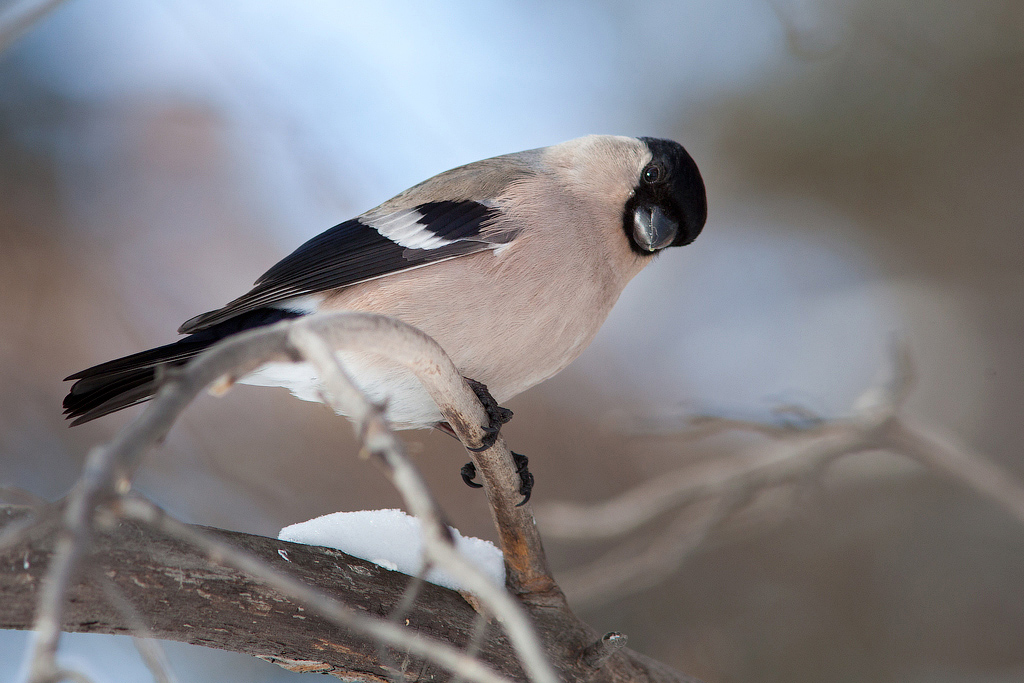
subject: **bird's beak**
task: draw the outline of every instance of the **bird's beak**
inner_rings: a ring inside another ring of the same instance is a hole
[[[667,216],[656,206],[648,206],[642,205],[635,208],[634,215],[633,235],[638,245],[645,250],[653,253],[671,244],[676,237],[679,227],[678,223]]]

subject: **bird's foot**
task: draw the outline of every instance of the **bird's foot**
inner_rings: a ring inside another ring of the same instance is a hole
[[[530,499],[535,481],[534,476],[528,469],[528,460],[527,456],[513,452],[511,452],[516,467],[516,471],[520,478],[520,482],[519,493],[524,496],[523,500],[518,503],[517,507],[525,505]]]
[[[527,456],[513,452],[511,452],[517,473],[520,479],[519,493],[523,496],[523,500],[518,503],[515,507],[519,507],[526,504],[530,499],[535,481],[533,474],[528,469],[528,460]],[[482,485],[474,481],[477,473],[476,468],[473,462],[469,462],[461,468],[461,475],[465,483],[469,486],[475,488],[481,488]]]
[[[499,405],[490,393],[485,385],[472,379],[466,378],[467,382],[483,405],[489,418],[490,424],[482,428],[485,433],[480,446],[475,448],[467,447],[471,452],[481,452],[492,447],[497,439],[502,425],[510,421],[513,415],[512,411]]]
[[[460,473],[462,478],[467,485],[472,488],[482,488],[483,485],[474,481],[477,471],[474,462],[468,462],[461,468]]]

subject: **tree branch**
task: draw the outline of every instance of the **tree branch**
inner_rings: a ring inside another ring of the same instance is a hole
[[[442,648],[452,655],[442,665],[406,659],[399,674],[409,681],[437,681],[451,671],[481,681],[526,680],[515,650],[495,618],[486,618],[487,638],[478,637],[480,615],[460,593],[425,582],[418,600],[408,609],[402,630],[375,617],[391,613],[403,601],[408,585],[416,579],[332,549],[299,544],[215,528],[181,525],[168,517],[156,519],[148,502],[141,509],[127,510],[125,515],[147,521],[123,521],[111,515],[93,536],[90,555],[93,571],[106,575],[146,622],[147,630],[154,637],[250,654],[294,671],[328,673],[347,680],[387,683],[391,672],[378,655],[378,634],[341,628],[318,614],[331,612],[335,601],[378,625],[406,633],[398,651],[413,643]],[[600,638],[569,613],[534,612],[549,655],[565,681],[607,682],[633,680],[655,683],[700,683],[692,678],[623,647],[624,638],[615,634]],[[59,523],[54,520],[35,527],[23,541],[0,553],[0,628],[26,629],[32,624],[38,590],[54,553]],[[128,635],[135,633],[135,619],[109,600],[101,584],[87,577],[68,586],[68,605],[61,626],[64,631]],[[28,514],[24,507],[0,507],[0,529],[16,524]],[[235,559],[253,557],[253,564],[236,568]],[[308,601],[318,595],[332,595],[314,606]]]
[[[355,390],[331,352],[335,350],[369,350],[405,365],[418,376],[464,444],[477,446],[484,437],[485,412],[476,396],[437,343],[414,328],[387,317],[356,313],[341,313],[286,322],[229,338],[163,378],[164,382],[147,409],[108,444],[91,451],[83,474],[61,507],[60,523],[23,525],[0,538],[4,546],[17,550],[22,543],[38,542],[47,563],[35,610],[36,644],[30,676],[33,683],[50,682],[75,675],[56,666],[57,637],[62,628],[82,628],[70,618],[79,603],[64,601],[70,590],[96,590],[76,578],[87,550],[94,553],[100,539],[125,520],[143,522],[147,531],[196,548],[210,561],[196,560],[172,571],[180,593],[186,574],[199,598],[210,599],[203,582],[222,575],[224,565],[239,571],[227,583],[263,584],[296,606],[321,617],[346,634],[339,647],[357,650],[356,642],[365,644],[367,665],[338,675],[378,680],[388,672],[417,680],[432,680],[441,670],[478,683],[498,683],[503,680],[496,671],[455,647],[372,615],[287,574],[263,558],[200,529],[176,522],[147,501],[129,496],[131,479],[147,449],[165,435],[177,417],[200,391],[214,383],[221,389],[268,361],[311,360],[328,382],[327,391],[335,405],[354,417],[365,449],[377,456],[414,511],[425,519],[429,562],[458,573],[473,591],[473,606],[484,607],[512,638],[508,655],[521,662],[530,678],[541,683],[553,683],[552,663],[563,680],[617,681],[624,678],[674,683],[691,679],[625,649],[600,657],[581,657],[597,640],[597,634],[573,615],[549,573],[539,536],[528,507],[518,508],[518,475],[504,440],[474,457],[483,479],[505,555],[507,584],[521,599],[533,622],[528,622],[507,595],[493,589],[451,546],[442,515],[378,410]],[[324,644],[318,641],[302,652],[270,654],[265,657],[299,668],[319,665]],[[423,660],[415,672],[397,672],[386,664],[397,660],[379,654],[382,643]],[[191,614],[189,622],[151,629],[157,636],[195,642]],[[250,632],[259,618],[225,625],[215,620],[207,627]],[[274,602],[241,603],[240,610],[273,612]],[[408,612],[409,594],[377,613],[395,614],[395,605]],[[112,576],[134,572],[128,557],[124,566],[115,563]],[[131,628],[111,616],[105,628]],[[462,625],[460,631],[475,651],[474,640]],[[205,636],[204,644],[216,644],[218,638]],[[238,595],[248,600],[254,587]],[[170,588],[160,585],[158,596]],[[299,621],[306,615],[288,614]],[[168,604],[178,597],[162,597]]]
[[[207,553],[215,544],[198,551],[190,541],[162,530],[158,519],[156,524],[123,520],[94,534],[89,556],[92,572],[106,576],[144,619],[150,636],[250,654],[296,670],[317,671],[376,683],[387,681],[389,672],[380,663],[375,640],[335,625],[296,598],[227,563],[209,561]],[[211,528],[188,526],[189,531],[226,546],[231,551],[256,558],[274,572],[305,587],[310,593],[330,595],[366,620],[376,621],[399,604],[412,578],[335,550]],[[35,528],[28,538],[0,554],[0,628],[30,629],[39,589],[54,555],[59,533],[54,522]],[[424,583],[418,600],[406,616],[410,628],[389,627],[423,643],[440,643],[449,648],[453,658],[479,665],[457,651],[467,644],[478,614],[458,592]],[[69,586],[67,608],[60,628],[66,631],[128,635],[136,632],[134,620],[109,600],[101,584],[87,575]],[[499,681],[497,674],[521,681],[525,675],[506,637],[492,618],[491,636],[482,645],[476,658],[488,664],[492,674],[484,680]],[[402,672],[415,679],[446,678],[449,673],[437,664],[419,662],[414,671]],[[0,524],[6,527],[26,517],[25,508],[0,507]]]
[[[537,683],[555,683],[556,679],[544,657],[540,644],[524,613],[505,591],[497,587],[478,569],[458,552],[439,508],[431,493],[404,453],[402,444],[388,426],[381,408],[370,403],[354,385],[340,364],[333,350],[323,337],[300,325],[294,325],[288,338],[298,351],[313,364],[324,387],[329,406],[350,416],[367,450],[376,457],[412,512],[423,524],[425,562],[435,564],[446,569],[472,594],[493,613],[500,616],[526,668]],[[479,408],[479,399],[474,399]]]

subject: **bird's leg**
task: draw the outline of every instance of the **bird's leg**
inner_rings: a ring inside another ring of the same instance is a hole
[[[483,428],[485,435],[479,448],[466,448],[473,452],[481,452],[492,447],[499,435],[501,426],[510,421],[513,415],[512,411],[499,405],[487,389],[486,385],[466,377],[467,382],[483,405],[486,411],[490,421],[489,425]]]
[[[490,420],[490,425],[484,429],[486,435],[481,448],[466,448],[474,452],[480,452],[489,448],[494,444],[500,431],[500,427],[509,421],[513,415],[511,410],[501,407],[489,392],[484,384],[466,377],[467,382],[474,391],[485,408]],[[528,457],[512,452],[516,471],[520,478],[519,493],[525,497],[518,505],[522,505],[529,501],[535,479],[528,469]],[[483,486],[475,481],[477,471],[474,462],[468,462],[460,470],[461,477],[467,485],[474,488],[479,488]],[[444,422],[440,422],[435,427],[455,438],[459,438],[451,426]]]

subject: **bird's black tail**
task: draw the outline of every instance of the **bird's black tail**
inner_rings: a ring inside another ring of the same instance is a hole
[[[63,402],[65,417],[73,420],[72,427],[150,399],[159,387],[158,369],[183,365],[204,350],[220,340],[243,331],[275,323],[285,319],[302,316],[301,312],[272,308],[264,308],[244,313],[186,337],[176,342],[101,364],[69,376],[64,381],[76,380]]]

